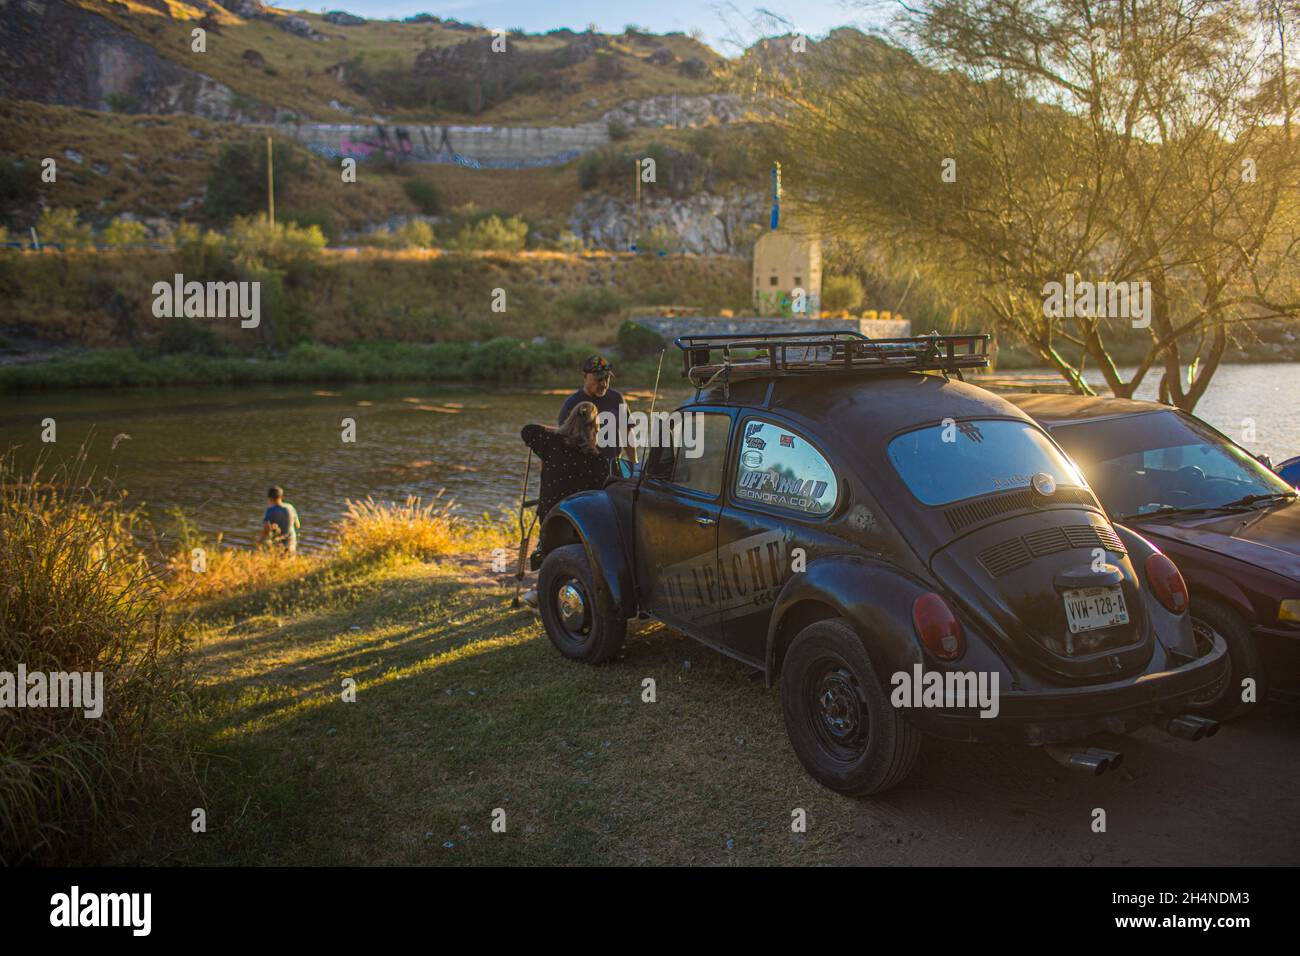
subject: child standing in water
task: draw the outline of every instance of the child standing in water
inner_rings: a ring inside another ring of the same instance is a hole
[[[268,506],[264,514],[262,530],[258,541],[259,547],[269,535],[273,535],[276,542],[288,553],[295,553],[297,546],[297,530],[300,526],[299,517],[293,505],[283,501],[283,490],[278,486],[273,486],[267,491]]]

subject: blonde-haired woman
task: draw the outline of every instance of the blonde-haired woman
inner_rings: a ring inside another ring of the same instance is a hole
[[[526,425],[521,432],[521,438],[543,462],[537,514],[539,523],[560,500],[577,492],[602,487],[610,474],[609,460],[602,455],[596,440],[598,429],[597,408],[591,401],[577,403],[560,427],[553,429],[537,424]]]

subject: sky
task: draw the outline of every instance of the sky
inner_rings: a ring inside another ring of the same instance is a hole
[[[794,31],[818,38],[837,26],[870,23],[881,18],[863,6],[879,5],[879,0],[780,0],[583,0],[334,0],[323,6],[301,0],[281,0],[272,6],[320,11],[341,9],[366,18],[402,18],[421,12],[502,29],[521,28],[532,33],[563,27],[581,31],[594,22],[602,33],[618,33],[632,23],[656,33],[701,29],[704,41],[724,55],[732,56],[740,52],[736,39],[749,43],[761,35],[787,32],[783,28],[757,27],[766,11],[791,23]]]

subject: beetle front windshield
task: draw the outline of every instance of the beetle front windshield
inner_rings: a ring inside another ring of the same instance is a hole
[[[890,461],[913,495],[926,505],[940,505],[985,494],[1029,486],[1034,475],[1044,473],[1053,476],[1057,485],[1087,486],[1082,476],[1069,460],[1034,426],[1022,421],[993,419],[989,420],[959,421],[947,420],[941,424],[911,431],[893,438],[888,447]]]
[[[1056,427],[1052,433],[1088,476],[1107,511],[1117,519],[1167,511],[1203,511],[1243,503],[1243,499],[1290,496],[1295,490],[1245,451],[1192,418],[1170,410]]]

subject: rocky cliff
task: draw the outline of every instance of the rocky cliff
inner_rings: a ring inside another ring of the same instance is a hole
[[[60,105],[134,113],[189,113],[217,120],[272,120],[278,113],[273,107],[237,95],[233,90],[203,74],[178,65],[112,21],[61,0],[0,0],[0,19],[6,24],[0,32],[0,95],[10,99],[27,99]]]
[[[642,237],[657,234],[672,240],[668,250],[704,254],[748,254],[766,214],[766,198],[762,193],[736,190],[725,194],[698,193],[687,197],[642,201],[639,217],[633,202],[601,194],[586,195],[576,204],[569,217],[570,231],[594,247],[626,251],[636,236],[638,223]]]

